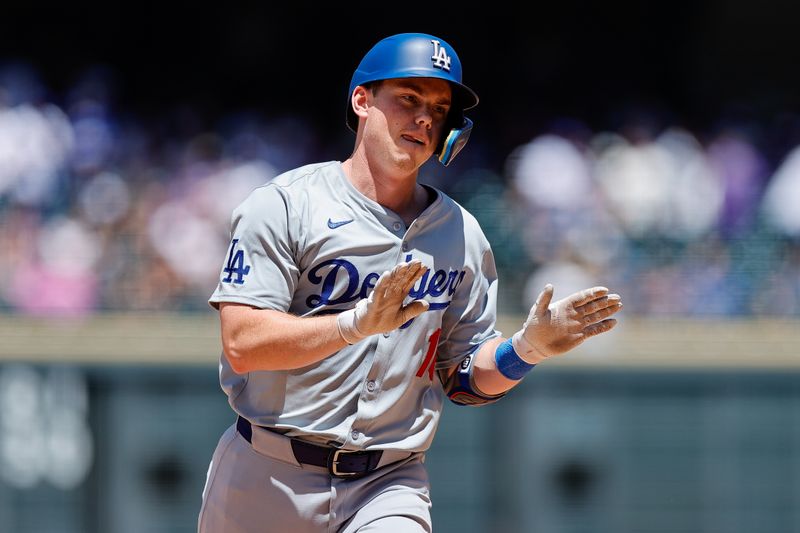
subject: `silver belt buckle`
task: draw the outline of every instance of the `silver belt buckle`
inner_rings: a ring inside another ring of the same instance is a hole
[[[341,472],[338,470],[339,458],[340,455],[348,452],[346,450],[336,449],[331,457],[329,466],[329,470],[334,476],[341,477],[350,477],[363,474],[360,472]]]

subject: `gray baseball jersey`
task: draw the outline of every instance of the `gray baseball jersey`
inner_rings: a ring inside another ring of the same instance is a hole
[[[361,194],[349,182],[337,161],[308,165],[285,173],[252,192],[233,213],[230,245],[217,288],[209,301],[216,308],[220,302],[233,302],[305,316],[339,312],[353,307],[358,300],[368,295],[381,273],[406,260],[420,259],[429,269],[408,296],[428,300],[431,309],[391,333],[369,337],[312,365],[290,371],[257,371],[242,375],[233,372],[225,357],[221,358],[220,381],[234,411],[256,424],[277,428],[292,436],[349,449],[391,449],[420,452],[429,448],[439,420],[445,396],[436,370],[454,367],[488,338],[499,335],[495,328],[497,276],[491,249],[475,218],[438,189],[435,201],[407,228],[399,216]]]

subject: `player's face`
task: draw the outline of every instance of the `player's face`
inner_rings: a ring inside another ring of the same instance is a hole
[[[448,82],[434,78],[405,78],[383,81],[372,95],[372,104],[365,137],[370,155],[389,158],[388,162],[407,172],[415,170],[428,160],[435,150],[451,105],[451,88]]]

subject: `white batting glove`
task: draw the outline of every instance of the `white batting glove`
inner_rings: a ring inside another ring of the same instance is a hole
[[[515,352],[528,363],[535,364],[549,357],[567,352],[580,344],[588,338],[610,330],[616,325],[616,319],[609,318],[622,308],[621,297],[616,294],[610,294],[607,288],[598,286],[580,291],[551,304],[554,290],[552,284],[547,284],[532,307],[522,329],[512,336],[512,344]]]
[[[392,331],[406,322],[426,311],[430,304],[424,300],[415,300],[405,305],[403,303],[409,292],[427,269],[419,260],[397,264],[391,271],[386,271],[381,275],[369,297],[358,302],[355,308],[340,313],[337,318],[337,325],[341,336],[349,345],[372,335]]]

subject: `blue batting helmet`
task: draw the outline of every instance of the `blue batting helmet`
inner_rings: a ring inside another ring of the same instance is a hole
[[[435,152],[444,165],[448,165],[466,143],[472,128],[472,121],[463,116],[463,111],[477,105],[479,100],[475,92],[462,83],[462,70],[460,61],[456,53],[450,45],[442,39],[429,34],[419,33],[403,33],[384,38],[373,46],[363,58],[352,76],[348,95],[347,116],[347,126],[356,132],[358,121],[349,98],[357,86],[380,80],[415,77],[423,77],[443,79],[449,82],[453,91],[453,102],[444,134]]]

